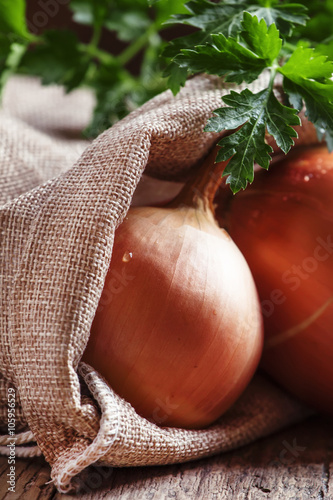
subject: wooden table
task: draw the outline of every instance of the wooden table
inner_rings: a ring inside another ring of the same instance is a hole
[[[18,459],[16,465],[16,493],[7,493],[7,478],[8,466],[6,457],[0,457],[0,499],[8,500],[71,499],[79,498],[83,500],[115,499],[132,500],[158,500],[163,499],[186,500],[213,500],[217,499],[248,500],[276,499],[283,500],[333,499],[333,429],[332,420],[317,416],[267,438],[237,450],[211,458],[185,464],[159,467],[116,469],[91,467],[82,473],[79,479],[84,491],[78,496],[59,494],[51,483],[45,484],[49,479],[50,469],[47,463],[41,458],[31,460]]]

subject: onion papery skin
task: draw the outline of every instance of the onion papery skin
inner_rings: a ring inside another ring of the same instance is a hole
[[[253,274],[259,293],[264,320],[265,342],[261,365],[271,376],[289,391],[310,405],[324,412],[333,414],[333,177],[333,154],[329,153],[325,145],[314,147],[296,148],[283,160],[273,165],[268,172],[263,171],[257,172],[254,182],[248,189],[227,200],[224,188],[217,196],[217,217],[221,224],[225,225],[233,239],[245,257]]]
[[[83,359],[101,373],[113,389],[130,403],[140,415],[161,426],[173,426],[185,428],[202,428],[212,423],[232,405],[248,384],[260,360],[263,342],[263,328],[258,296],[253,279],[245,260],[227,233],[219,228],[211,212],[189,207],[173,208],[136,207],[129,210],[128,215],[116,232],[112,258],[104,288],[91,330],[91,334]],[[124,278],[117,285],[119,275]]]

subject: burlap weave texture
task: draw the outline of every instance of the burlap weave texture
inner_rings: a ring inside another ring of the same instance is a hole
[[[186,461],[206,456],[244,444],[302,418],[308,411],[261,376],[257,376],[234,407],[214,425],[205,430],[193,431],[160,427],[140,417],[128,403],[115,394],[94,370],[80,362],[111,258],[114,232],[125,216],[143,171],[164,179],[184,179],[189,170],[200,162],[217,138],[216,134],[203,132],[203,127],[213,110],[221,106],[221,96],[229,90],[218,78],[200,76],[189,80],[185,88],[175,97],[168,91],[156,97],[105,132],[90,144],[77,135],[89,118],[93,104],[91,96],[82,90],[66,97],[59,88],[42,88],[36,81],[17,78],[10,82],[0,116],[1,157],[0,176],[0,220],[1,236],[0,259],[1,286],[0,295],[0,426],[2,431],[0,453],[6,453],[7,433],[7,393],[9,385],[16,387],[17,407],[18,455],[32,455],[42,452],[52,467],[52,478],[59,491],[68,492],[72,486],[71,479],[91,463],[97,462],[114,466],[151,465]],[[249,86],[254,92],[267,86],[267,75]],[[304,129],[303,141],[314,141],[313,131]],[[38,446],[23,446],[30,441],[36,441]]]

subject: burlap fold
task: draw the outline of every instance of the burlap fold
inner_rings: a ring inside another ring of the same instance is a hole
[[[16,78],[9,84],[0,116],[1,152],[0,181],[1,272],[0,359],[0,452],[5,454],[10,437],[7,433],[7,396],[9,387],[16,387],[16,411],[17,455],[33,456],[41,452],[52,467],[52,478],[59,491],[67,493],[73,486],[72,478],[90,464],[96,462],[113,466],[125,466],[176,463],[207,456],[247,443],[304,417],[308,411],[263,377],[257,375],[235,406],[215,424],[205,430],[195,431],[160,427],[140,417],[128,403],[119,397],[91,367],[80,362],[111,258],[114,232],[125,216],[143,171],[164,179],[184,179],[188,171],[203,158],[217,138],[217,134],[203,133],[203,127],[213,110],[222,105],[221,97],[232,85],[226,86],[217,78],[201,76],[192,79],[175,98],[169,90],[156,97],[105,132],[90,144],[77,135],[89,118],[93,103],[91,96],[82,90],[66,96],[58,87],[43,88],[34,80]],[[254,92],[267,86],[267,74],[248,87]],[[304,141],[315,140],[312,132],[305,129]],[[35,440],[37,445],[23,446]]]

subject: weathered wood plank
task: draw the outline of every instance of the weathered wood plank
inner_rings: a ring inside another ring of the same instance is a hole
[[[15,493],[9,492],[7,480],[8,466],[7,457],[1,457],[0,464],[0,499],[3,500],[24,499],[35,500],[43,499],[47,500],[53,497],[56,491],[52,484],[46,484],[50,479],[50,468],[43,458],[25,459],[17,459],[15,465],[16,482],[15,489]]]
[[[245,500],[323,500],[333,500],[333,428],[331,420],[320,417],[315,417],[305,422],[238,450],[223,455],[185,464],[160,467],[118,469],[91,467],[82,473],[79,478],[82,490],[79,496],[80,500],[120,499],[125,500],[157,500],[164,499],[187,500],[218,500],[222,499]],[[52,484],[45,484],[49,479],[49,467],[42,458],[31,460],[17,459],[17,484],[15,496],[7,493],[6,476],[8,466],[6,457],[0,457],[0,499],[10,500],[14,498],[20,500],[42,500],[78,499],[73,495],[62,495],[56,492]]]

